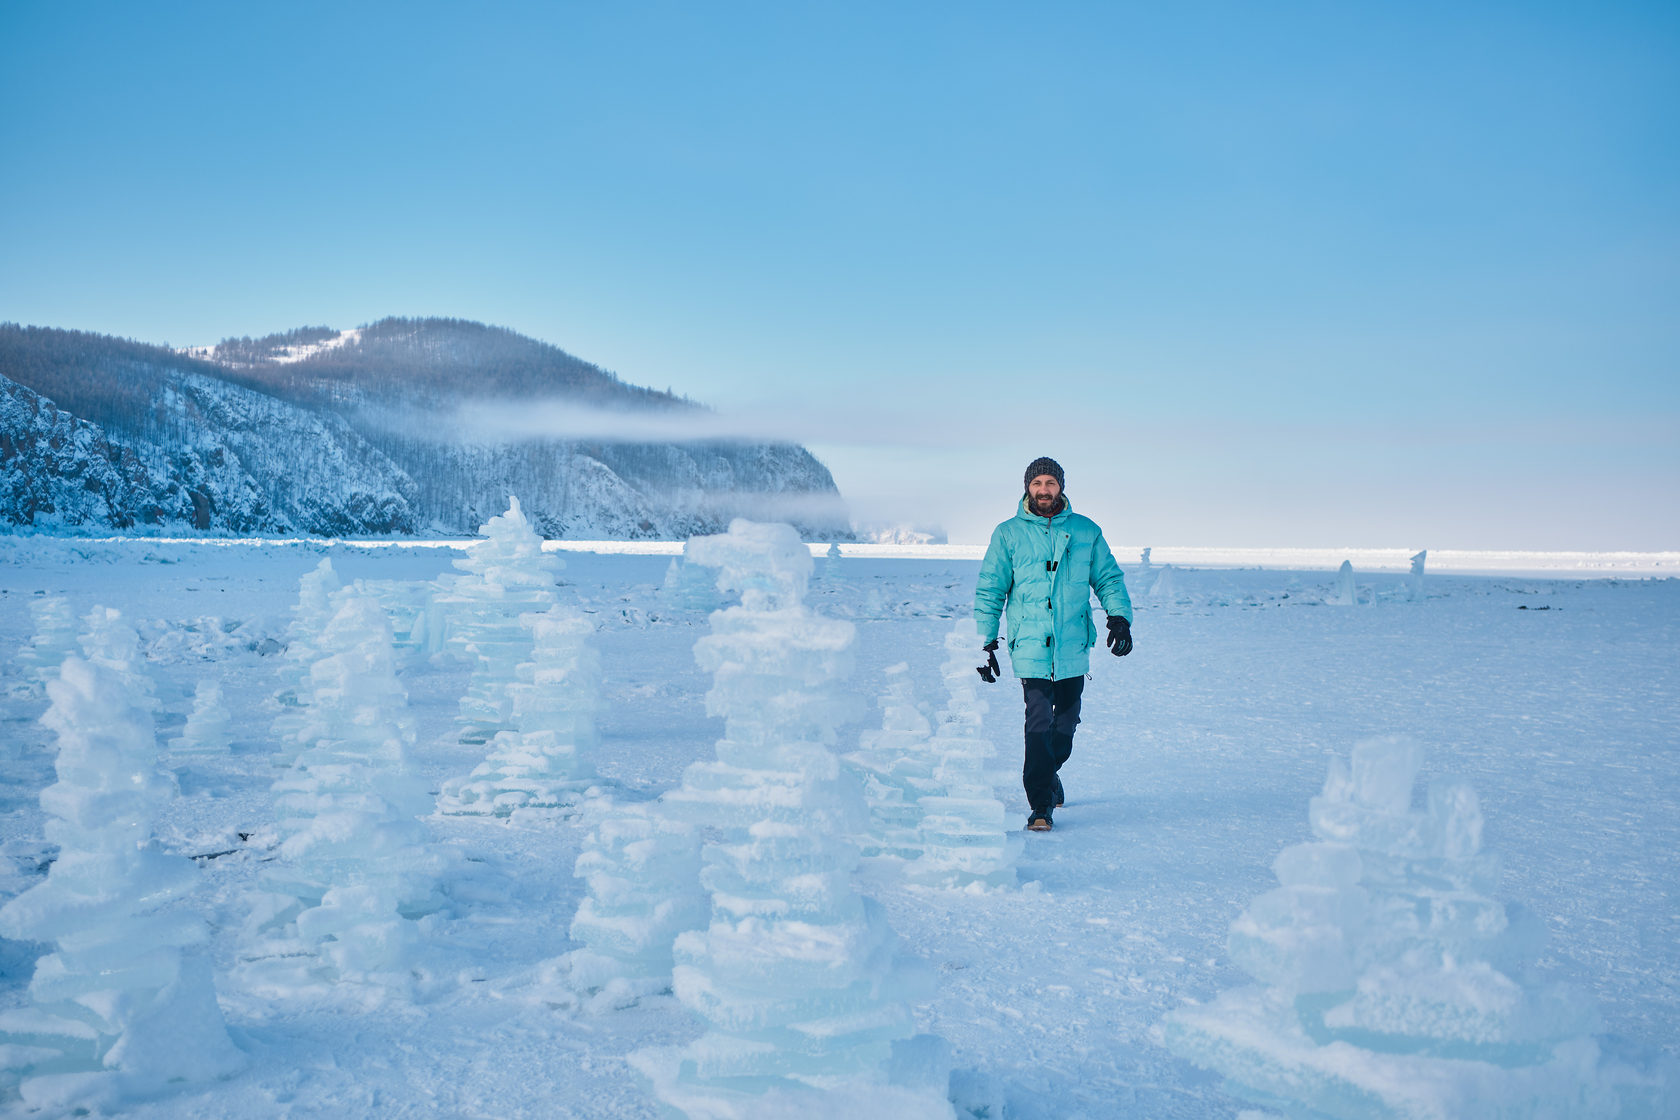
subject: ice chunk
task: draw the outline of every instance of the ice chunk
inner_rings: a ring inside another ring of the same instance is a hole
[[[1641,1068],[1599,1049],[1597,1016],[1589,1000],[1564,985],[1533,980],[1542,932],[1532,917],[1489,896],[1497,886],[1498,863],[1481,851],[1482,817],[1474,790],[1460,782],[1436,781],[1422,809],[1413,808],[1413,786],[1423,758],[1419,745],[1389,737],[1356,744],[1350,766],[1336,759],[1308,814],[1320,841],[1286,848],[1273,864],[1281,886],[1256,898],[1230,926],[1229,956],[1260,983],[1223,993],[1210,1004],[1176,1010],[1162,1023],[1162,1038],[1177,1054],[1224,1075],[1239,1092],[1291,1116],[1392,1117],[1670,1115],[1676,1103],[1673,1063]]]
[[[1358,594],[1353,567],[1350,560],[1344,560],[1339,568],[1333,589],[1328,599],[1329,604],[1341,606],[1353,606],[1358,604]]]

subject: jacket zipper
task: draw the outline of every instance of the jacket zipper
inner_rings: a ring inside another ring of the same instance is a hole
[[[1054,586],[1058,574],[1055,565],[1053,515],[1046,520],[1047,534],[1047,545],[1050,556],[1047,562],[1053,565],[1051,569],[1051,585],[1047,607],[1051,622],[1050,642],[1051,646],[1050,663],[1050,678],[1053,685],[1055,678],[1057,619],[1054,612]]]

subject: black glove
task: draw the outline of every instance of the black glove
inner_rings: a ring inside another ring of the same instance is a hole
[[[1107,623],[1108,633],[1106,642],[1112,653],[1118,657],[1126,656],[1132,651],[1133,645],[1128,619],[1119,615],[1108,616]]]
[[[995,654],[998,647],[999,641],[995,638],[982,647],[986,655],[986,663],[975,668],[977,672],[985,683],[996,683],[999,678],[1000,666]]]

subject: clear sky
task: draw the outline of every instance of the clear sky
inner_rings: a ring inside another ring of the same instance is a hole
[[[956,540],[979,540],[1013,509],[1025,463],[1043,453],[1063,461],[1073,504],[1126,544],[1680,549],[1680,4],[1663,3],[450,3],[110,3],[9,0],[0,5],[0,319],[188,345],[318,323],[347,328],[390,315],[450,315],[512,327],[649,386],[674,389],[805,442],[831,467],[857,518],[936,522]]]

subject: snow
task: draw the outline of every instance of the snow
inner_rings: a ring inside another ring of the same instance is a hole
[[[279,347],[265,357],[266,361],[281,364],[297,363],[321,353],[359,342],[364,331],[358,328],[340,331],[337,335],[319,342],[295,346]],[[177,352],[190,357],[213,361],[224,361],[218,355],[219,347],[215,345],[180,347]],[[238,368],[242,363],[227,362],[231,367]]]
[[[1664,572],[1671,559],[1516,557],[1505,575],[1465,575],[1450,550],[1429,550],[1423,600],[1410,599],[1410,548],[1382,561],[1350,551],[1275,570],[1222,570],[1155,546],[1155,571],[1172,564],[1172,596],[1140,598],[1134,655],[1095,662],[1054,834],[1026,837],[1013,886],[951,891],[880,876],[859,880],[896,934],[899,954],[925,963],[933,984],[911,1007],[916,1032],[945,1039],[954,1097],[1020,1118],[1284,1116],[1288,1103],[1247,1101],[1161,1043],[1159,1024],[1187,1007],[1205,1010],[1253,981],[1226,947],[1232,924],[1267,892],[1300,883],[1356,884],[1352,862],[1310,849],[1330,766],[1364,740],[1400,734],[1419,746],[1419,788],[1474,790],[1476,817],[1438,795],[1456,853],[1501,864],[1497,882],[1474,879],[1476,896],[1523,909],[1547,936],[1517,989],[1468,959],[1421,987],[1390,962],[1353,989],[1365,998],[1325,1012],[1330,1028],[1378,1015],[1475,1029],[1552,984],[1573,990],[1597,1017],[1590,1033],[1577,1019],[1536,1092],[1613,1058],[1634,1072],[1654,1053],[1680,1053],[1680,582],[1619,576]],[[629,1055],[696,1044],[704,1032],[675,997],[651,990],[591,1002],[557,980],[554,962],[592,943],[570,936],[591,875],[631,866],[642,809],[621,816],[625,831],[598,832],[613,805],[653,807],[693,763],[714,759],[725,723],[705,711],[713,676],[693,660],[708,617],[659,596],[670,548],[568,548],[559,592],[591,625],[603,683],[587,755],[604,793],[580,814],[420,817],[424,840],[465,854],[441,872],[447,890],[408,953],[409,985],[249,982],[251,898],[280,843],[268,698],[282,686],[283,647],[301,581],[325,557],[345,587],[428,583],[452,572],[460,547],[138,540],[103,543],[17,536],[0,541],[0,701],[8,746],[0,755],[0,890],[10,897],[47,880],[54,848],[38,796],[54,779],[54,733],[36,722],[48,706],[34,668],[14,653],[34,641],[34,605],[61,596],[78,620],[97,604],[119,608],[138,634],[156,700],[157,742],[181,735],[205,677],[217,678],[236,733],[228,750],[171,760],[181,795],[155,809],[161,852],[194,858],[198,886],[159,908],[209,928],[202,950],[243,1069],[126,1102],[135,1118],[366,1115],[653,1118],[661,1106]],[[969,610],[977,563],[958,546],[906,546],[887,556],[844,542],[845,579],[812,583],[805,601],[816,614],[856,625],[846,689],[855,703],[832,749],[848,753],[889,727],[876,698],[940,706],[946,637]],[[397,647],[388,662],[407,703],[388,723],[429,791],[483,763],[485,746],[459,743],[456,715],[471,669],[455,659]],[[1312,1052],[1311,1068],[1405,1103],[1418,1116],[1462,1098],[1465,1084],[1339,1039]],[[29,982],[49,943],[0,940],[0,1016],[30,1010]],[[982,730],[1010,771],[1019,737],[1020,691],[1008,680],[983,689]],[[1363,600],[1355,610],[1327,607],[1341,560],[1351,559]],[[652,900],[621,897],[622,908],[595,912],[639,929],[657,922]],[[1349,766],[1346,780],[1381,802],[1384,778]],[[372,616],[364,615],[330,654],[347,664]],[[1027,807],[1012,779],[996,788],[1015,825]],[[894,1054],[900,1066],[938,1070],[936,1049]],[[1253,1042],[1290,1055],[1290,1040],[1255,1030]],[[1134,580],[1141,548],[1116,549]]]

